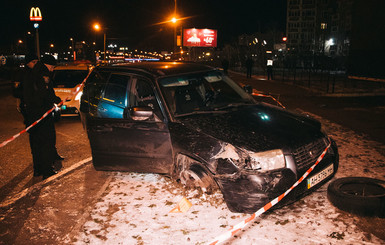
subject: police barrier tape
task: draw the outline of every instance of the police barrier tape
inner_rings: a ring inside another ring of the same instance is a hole
[[[270,94],[266,94],[262,93],[259,91],[253,88],[252,91],[251,95],[254,96],[270,98],[272,99],[284,109],[286,109],[286,107],[277,99],[271,95]],[[243,87],[247,86],[243,83],[240,83],[238,84],[242,87]]]
[[[56,105],[49,110],[39,119],[33,123],[25,129],[0,144],[0,148],[11,142],[21,135],[22,134],[26,132],[31,128],[35,126],[37,124],[48,115],[49,115],[55,108],[56,110]],[[61,101],[57,106],[61,106],[63,103],[63,101]]]
[[[279,202],[286,196],[297,186],[311,173],[318,164],[320,162],[321,162],[331,145],[330,141],[329,139],[329,144],[317,159],[317,161],[306,171],[304,175],[285,192],[276,198],[271,201],[254,213],[248,218],[234,226],[228,231],[225,233],[221,235],[216,237],[214,240],[209,243],[209,245],[214,245],[219,244],[234,236],[235,234],[243,228],[254,219],[262,214],[274,206]]]
[[[72,93],[72,95],[63,100],[57,105],[55,105],[49,110],[39,119],[23,130],[17,134],[6,140],[0,144],[0,148],[2,148],[3,147],[17,138],[22,134],[26,132],[37,124],[43,119],[49,115],[54,110],[62,105],[63,105],[64,101],[67,101],[68,99],[72,99],[72,98],[80,89],[88,78],[92,70],[92,68],[91,68],[85,79],[78,85]]]
[[[268,95],[265,94],[257,93],[253,91],[252,95],[254,96],[265,97],[273,99],[276,103],[277,103],[284,109],[285,109],[287,108],[274,97],[273,96],[268,94]]]

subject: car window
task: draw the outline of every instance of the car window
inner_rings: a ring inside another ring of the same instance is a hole
[[[163,95],[165,98],[171,112],[175,115],[187,114],[199,111],[202,112],[207,112],[220,110],[228,106],[232,106],[236,104],[247,104],[254,103],[253,98],[228,77],[217,71],[212,72],[171,77],[164,78],[159,81]]]
[[[131,93],[132,94],[131,99],[131,106],[134,107],[139,107],[148,106],[152,108],[154,112],[155,116],[155,121],[159,121],[163,119],[163,117],[160,109],[159,104],[156,98],[156,93],[155,95],[154,89],[151,83],[147,79],[139,77],[136,77],[134,84],[134,86]]]
[[[130,80],[130,76],[122,74],[111,74],[109,79],[105,87],[103,95],[97,107],[97,112],[96,116],[102,118],[119,118],[123,119],[125,117],[124,112],[127,105],[127,90],[128,84]]]
[[[103,99],[108,101],[118,106],[126,106],[126,99],[127,83],[129,78],[126,75],[112,74],[106,86],[104,94]]]
[[[81,109],[82,111],[82,108],[89,111],[91,115],[96,115],[97,111],[97,108],[103,92],[104,87],[106,83],[110,73],[109,72],[105,72],[93,71],[90,75],[87,81],[83,90],[83,94],[82,98]]]
[[[103,91],[103,89],[107,81],[109,74],[109,73],[95,71],[90,75],[88,80],[84,89],[84,93],[86,93],[90,99],[100,99]]]
[[[88,70],[54,70],[53,75],[53,87],[56,88],[73,88],[77,85],[81,83],[86,77],[88,73]]]

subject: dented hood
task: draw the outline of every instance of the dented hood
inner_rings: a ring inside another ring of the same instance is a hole
[[[244,148],[253,151],[261,151],[275,149],[287,149],[299,146],[314,140],[316,138],[322,137],[323,135],[320,129],[320,123],[317,121],[308,117],[288,112],[277,107],[261,104],[259,105],[231,107],[223,111],[204,114],[198,114],[182,117],[177,119],[181,122],[188,128],[210,136],[238,147]]]

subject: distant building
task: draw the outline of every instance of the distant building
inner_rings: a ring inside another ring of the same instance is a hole
[[[287,24],[286,28],[287,42],[287,48],[290,53],[299,54],[303,56],[309,56],[324,55],[333,58],[343,60],[350,73],[359,73],[371,76],[385,76],[384,70],[381,66],[385,52],[384,46],[385,38],[385,16],[384,12],[385,8],[385,0],[287,0]]]
[[[347,55],[349,48],[350,40],[350,36],[352,28],[352,10],[353,0],[288,0],[287,5],[287,46],[289,50],[299,53],[319,54],[323,54],[332,56],[337,55]]]

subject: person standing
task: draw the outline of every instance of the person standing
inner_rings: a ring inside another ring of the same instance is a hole
[[[274,80],[273,75],[273,60],[267,60],[267,70],[268,80]]]
[[[26,125],[27,127],[39,119],[49,110],[56,104],[60,103],[61,99],[55,95],[51,81],[51,74],[56,64],[56,61],[54,57],[50,55],[44,55],[25,79],[23,83],[23,96],[26,109],[25,113],[26,117]],[[53,167],[56,156],[56,134],[54,124],[54,119],[51,114],[50,114],[29,130],[29,136],[30,144],[33,160],[34,176],[43,176],[44,179],[49,177],[57,173]]]
[[[227,59],[223,59],[221,65],[222,63],[222,67],[223,69],[225,74],[227,75],[228,74],[229,62]]]
[[[12,92],[13,92],[13,96],[19,100],[18,107],[19,112],[23,115],[24,119],[25,117],[25,106],[23,96],[23,83],[24,79],[30,75],[30,73],[38,61],[38,57],[36,55],[32,54],[27,54],[25,57],[25,65],[24,69],[20,70],[16,75],[14,78],[14,82]]]

